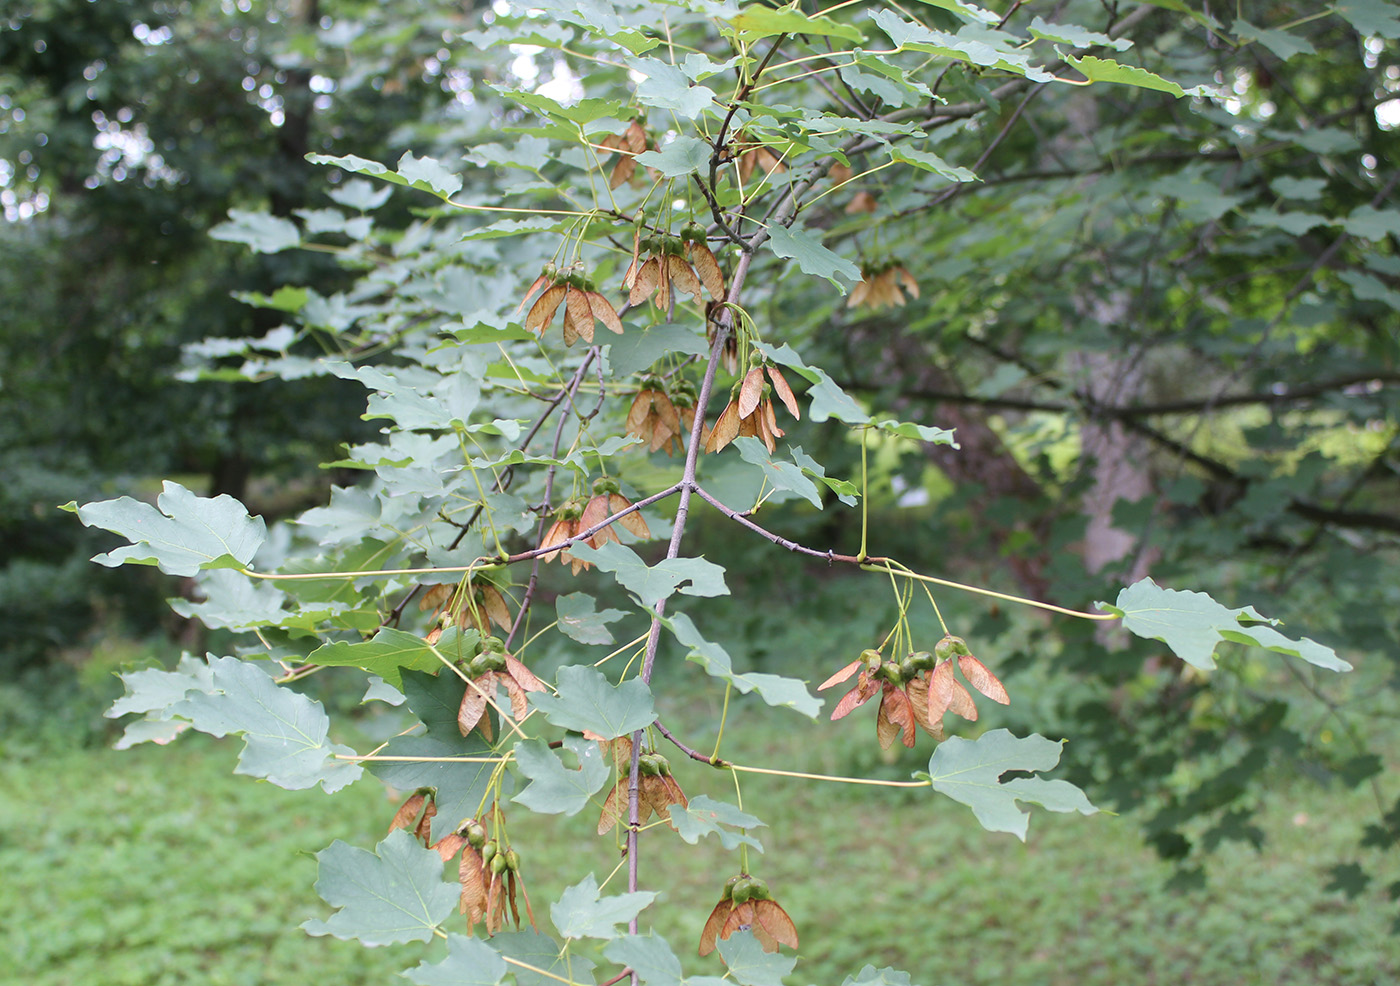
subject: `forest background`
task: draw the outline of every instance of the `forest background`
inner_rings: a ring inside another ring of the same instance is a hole
[[[0,950],[34,983],[381,981],[422,957],[405,943],[370,951],[295,928],[320,914],[313,854],[337,839],[372,846],[397,807],[370,778],[335,798],[232,778],[236,743],[195,737],[116,751],[123,725],[104,717],[132,671],[249,647],[252,619],[230,602],[224,573],[93,566],[115,540],[57,508],[129,495],[151,502],[171,478],[201,496],[231,495],[270,523],[274,553],[395,527],[376,501],[401,466],[369,454],[385,425],[421,437],[456,429],[416,418],[455,399],[422,376],[326,374],[318,358],[443,376],[434,345],[534,344],[515,306],[569,230],[538,216],[483,216],[482,208],[557,209],[567,190],[607,188],[612,247],[587,257],[619,308],[638,201],[717,231],[735,208],[685,135],[766,100],[724,162],[762,197],[811,192],[786,239],[755,254],[742,302],[768,347],[791,346],[813,372],[784,368],[803,405],[777,453],[748,438],[703,468],[722,501],[786,540],[843,555],[895,553],[912,570],[1087,612],[1143,578],[1277,618],[1353,669],[1211,636],[1204,661],[1184,665],[1164,643],[985,596],[938,590],[939,612],[911,605],[906,631],[932,651],[943,619],[1004,682],[1012,700],[948,731],[972,739],[1001,729],[1067,739],[1057,773],[1113,815],[1036,815],[1027,844],[971,826],[966,809],[909,792],[750,777],[744,803],[765,820],[763,871],[805,943],[789,982],[874,982],[892,964],[922,982],[1395,982],[1400,825],[1396,691],[1398,486],[1400,8],[1382,0],[1313,4],[938,3],[781,8],[695,3],[665,7],[672,43],[644,48],[658,5],[554,2],[543,18],[500,6],[336,0],[28,0],[0,15],[0,561],[0,872]],[[729,595],[705,600],[703,631],[744,670],[815,683],[881,641],[904,605],[881,576],[790,552],[697,507],[685,551],[726,569]],[[931,738],[881,748],[865,710],[837,723],[803,717],[729,694],[673,645],[659,659],[678,678],[657,708],[680,725],[785,771],[903,781],[930,762]],[[633,394],[704,362],[706,313],[641,304],[607,355],[622,405],[606,410],[621,437]],[[729,856],[676,841],[645,859],[669,906],[654,921],[679,955],[692,952]],[[570,819],[512,819],[538,901],[559,898],[595,828],[586,811]],[[363,698],[366,676],[347,668],[300,686],[338,716],[336,740],[366,751],[404,726],[404,711]],[[613,448],[629,497],[676,482],[680,459]],[[540,566],[536,606],[610,589],[597,571],[577,575]],[[614,185],[632,119],[645,120],[641,165]],[[647,628],[635,608],[587,631],[624,642]],[[549,678],[579,637],[558,635],[531,664]],[[520,515],[509,548],[534,549],[548,516]],[[738,69],[686,32],[743,48]],[[568,378],[588,351],[551,341]],[[686,788],[725,796],[688,763]],[[657,533],[675,516],[663,503],[643,514]],[[618,858],[607,839],[592,862],[604,874]],[[364,612],[392,609],[362,585]],[[444,454],[423,438],[415,465]],[[663,550],[627,539],[650,564]]]

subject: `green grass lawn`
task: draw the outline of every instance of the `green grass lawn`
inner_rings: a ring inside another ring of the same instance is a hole
[[[1371,890],[1354,900],[1325,889],[1327,866],[1347,856],[1374,810],[1363,793],[1281,776],[1262,802],[1263,852],[1232,845],[1216,855],[1206,891],[1175,893],[1162,888],[1171,871],[1141,845],[1133,818],[1061,816],[1035,810],[1028,843],[982,831],[965,807],[924,791],[896,791],[745,775],[743,805],[771,826],[758,832],[767,851],[749,861],[798,924],[804,948],[791,982],[836,985],[867,962],[907,969],[920,984],[1352,984],[1397,982],[1400,962],[1383,885],[1400,877],[1400,865],[1391,859]],[[382,836],[395,806],[371,776],[333,798],[317,791],[290,792],[232,774],[238,743],[191,736],[165,748],[75,751],[0,763],[0,980],[36,986],[105,986],[171,984],[356,984],[404,982],[396,974],[430,953],[416,944],[381,950],[306,936],[297,925],[328,910],[314,893],[315,853],[337,837],[368,848]],[[719,960],[694,957],[700,927],[738,861],[710,838],[691,848],[668,831],[657,830],[639,854],[645,883],[665,892],[642,916],[668,939],[689,973],[722,973]],[[592,868],[601,881],[619,862],[612,840],[595,836],[597,815],[587,811],[572,819],[537,818],[516,807],[510,825],[540,920],[547,923],[548,902]],[[738,761],[812,771],[845,771],[874,744],[871,723],[815,724],[781,712],[731,727],[724,752]],[[686,792],[734,800],[732,778],[673,757]]]

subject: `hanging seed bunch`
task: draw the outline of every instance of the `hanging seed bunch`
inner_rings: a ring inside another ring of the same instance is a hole
[[[641,387],[629,410],[626,423],[626,432],[639,438],[654,452],[664,448],[669,457],[677,447],[684,449],[683,438],[690,433],[694,423],[696,394],[693,384],[681,377],[668,386],[658,377],[649,375],[643,378]]]
[[[758,437],[771,454],[776,448],[776,440],[786,433],[777,426],[772,397],[776,395],[794,418],[800,420],[800,411],[792,391],[779,369],[775,366],[758,363],[752,367],[731,392],[731,398],[718,419],[705,445],[706,452],[719,452],[737,437],[750,436]]]
[[[898,735],[906,747],[914,746],[916,724],[940,742],[945,736],[941,720],[948,711],[974,722],[979,716],[970,693],[954,676],[954,662],[972,687],[994,701],[1009,705],[1009,696],[999,679],[971,654],[962,638],[947,636],[939,641],[933,654],[923,651],[911,653],[901,660],[885,660],[877,649],[868,649],[817,687],[821,691],[856,677],[856,685],[839,700],[830,719],[841,719],[879,694],[881,698],[877,719],[877,737],[882,748],[888,749]]]
[[[777,952],[780,944],[796,949],[798,945],[798,937],[795,925],[787,913],[773,898],[765,882],[742,872],[726,882],[721,899],[713,909],[703,928],[698,953],[703,956],[715,950],[717,939],[727,939],[736,931],[749,929],[767,952]]]
[[[847,308],[865,307],[877,311],[887,307],[901,307],[907,303],[905,292],[911,300],[921,297],[917,282],[904,266],[894,259],[877,264],[862,265],[862,281],[852,291],[847,302]]]
[[[544,691],[546,686],[520,661],[505,651],[504,641],[490,635],[481,641],[480,650],[468,663],[465,670],[468,680],[458,712],[458,728],[465,737],[477,728],[489,743],[493,738],[493,728],[487,710],[493,704],[498,686],[504,687],[508,695],[510,707],[509,717],[517,721],[522,720],[529,710],[527,692]],[[497,709],[503,717],[508,714],[504,709]]]
[[[538,290],[544,289],[530,309],[523,325],[528,330],[542,334],[552,321],[561,305],[565,310],[563,333],[565,344],[571,347],[580,337],[591,344],[594,340],[594,322],[598,321],[618,335],[624,331],[614,306],[596,288],[593,282],[580,271],[559,269],[549,263],[527,290],[516,311],[521,311]]]

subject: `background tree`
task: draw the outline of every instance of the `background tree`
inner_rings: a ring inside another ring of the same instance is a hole
[[[83,521],[135,536],[127,556],[198,578],[206,601],[180,607],[215,627],[259,630],[253,654],[278,661],[287,683],[320,667],[354,665],[384,675],[428,728],[375,769],[411,794],[398,820],[483,880],[485,898],[462,897],[474,920],[499,929],[516,863],[494,864],[467,816],[506,846],[496,799],[548,812],[577,811],[615,777],[599,828],[621,827],[630,867],[626,904],[579,883],[558,906],[610,941],[602,958],[658,982],[675,960],[615,927],[643,906],[636,860],[644,812],[678,817],[669,767],[644,746],[672,736],[640,696],[686,655],[730,688],[810,712],[811,650],[778,657],[789,608],[752,602],[795,597],[810,575],[770,571],[732,539],[733,523],[818,563],[873,567],[897,586],[893,602],[870,604],[868,573],[847,594],[863,602],[821,650],[849,691],[835,711],[875,704],[879,745],[943,729],[927,709],[955,664],[984,695],[1002,695],[949,636],[934,614],[910,615],[921,571],[1084,608],[1144,572],[1284,614],[1326,599],[1314,642],[1253,623],[1258,614],[1140,584],[1116,597],[1126,630],[1163,642],[1195,670],[1097,625],[995,611],[956,625],[1010,686],[1037,694],[992,723],[1071,735],[1070,774],[1099,805],[1140,809],[1157,847],[1188,866],[1226,839],[1252,840],[1250,785],[1281,762],[1323,769],[1386,800],[1366,724],[1319,671],[1344,668],[1327,642],[1357,646],[1373,711],[1385,705],[1375,643],[1394,637],[1383,567],[1393,552],[1394,180],[1383,172],[1396,19],[1389,4],[1341,4],[1322,12],[1271,6],[1266,26],[1164,6],[986,10],[950,0],[923,11],[665,8],[559,5],[541,18],[498,10],[432,56],[463,107],[415,134],[392,168],[353,153],[311,158],[333,168],[332,206],[309,213],[235,211],[213,234],[276,257],[299,245],[336,257],[353,281],[327,296],[302,281],[254,300],[293,326],[285,335],[189,349],[219,376],[302,378],[327,373],[363,384],[383,439],[350,446],[337,464],[374,474],[266,542],[237,506],[168,488],[160,505],[192,560],[132,526],[156,515],[126,500],[81,507]],[[265,686],[245,662],[224,658],[129,682],[121,707],[149,713],[130,739],[211,727],[210,703]],[[616,578],[612,602],[654,614],[622,684],[600,683],[578,664],[577,644],[605,638],[595,606],[542,564],[560,549]],[[767,897],[748,884],[727,888],[700,943],[743,965],[727,931],[756,925],[774,946],[796,937]],[[252,743],[241,768],[292,786],[353,780],[348,751],[321,737],[286,771]],[[434,900],[412,936],[440,925],[432,855],[397,834],[379,846],[377,866],[410,870]],[[648,507],[632,535],[672,529],[665,559],[602,542],[635,503]],[[521,968],[519,953],[454,941],[439,970]],[[1012,736],[995,729],[936,748],[922,784],[937,787],[948,757],[986,753]],[[617,740],[599,774],[577,736],[556,736],[577,761],[547,752],[537,722]],[[377,917],[348,909],[311,930],[375,941]],[[342,904],[334,876],[355,854],[334,846],[323,854],[323,897]],[[736,593],[746,606],[673,609],[681,595]],[[627,435],[686,450],[685,466],[631,448]],[[691,544],[703,501],[717,509],[703,559]],[[1022,800],[1087,810],[1021,777]],[[1248,640],[1291,655],[1282,675],[1261,651],[1212,651]],[[427,198],[398,200],[352,174],[410,186]],[[318,363],[287,347],[293,340],[331,347],[341,359]],[[1024,817],[978,804],[980,820],[1024,830]],[[1366,835],[1367,850],[1394,842],[1393,811]],[[543,48],[506,69],[497,54],[507,43]],[[735,677],[733,655],[746,655],[773,678]],[[366,37],[330,15],[317,38]],[[1367,872],[1352,862],[1333,875],[1360,892]],[[860,524],[833,519],[840,499],[861,503]],[[447,775],[445,754],[494,765]],[[484,702],[501,686],[501,716],[480,709],[470,678]],[[247,719],[259,742],[289,738]],[[1018,746],[1016,767],[1050,767]],[[598,957],[569,940],[556,955]],[[698,279],[717,262],[725,287]],[[555,918],[565,940],[584,925]],[[193,531],[220,530],[220,551]],[[539,611],[554,600],[559,634]],[[531,677],[502,652],[529,656]]]

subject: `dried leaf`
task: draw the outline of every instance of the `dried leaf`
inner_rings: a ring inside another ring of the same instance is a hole
[[[936,704],[970,721],[975,721],[979,716],[970,695],[962,685],[954,679],[951,660],[944,660],[935,668],[929,680],[930,717]]]
[[[488,907],[488,899],[483,860],[477,850],[468,846],[463,849],[458,870],[461,889],[459,905],[460,912],[468,915],[469,925],[474,925],[487,915]]]
[[[736,404],[730,402],[722,412],[705,444],[705,452],[719,452],[730,443],[739,435],[741,417]]]
[[[604,296],[597,292],[586,292],[585,295],[591,309],[592,315],[609,329],[617,334],[623,334],[623,327],[619,317],[613,305]]]
[[[830,719],[834,721],[844,717],[869,700],[880,690],[878,682],[874,681],[866,671],[862,671],[855,688],[842,697],[833,711]]]
[[[388,831],[392,832],[397,829],[412,829],[426,801],[426,794],[422,792],[413,792],[398,809],[393,817]]]
[[[753,902],[756,921],[773,939],[794,949],[798,949],[798,937],[795,925],[782,907],[772,899]]]
[[[647,524],[639,511],[632,511],[617,520],[623,527],[635,536],[641,539],[650,539],[652,535]],[[609,514],[616,514],[632,505],[627,499],[619,494],[611,494],[608,500]]]
[[[691,267],[682,257],[675,255],[666,255],[666,266],[671,282],[680,290],[691,294],[695,303],[702,303],[701,293],[702,285],[695,272]]]
[[[857,670],[863,666],[864,661],[857,659],[836,672],[827,679],[817,686],[817,690],[824,690],[849,679]]]
[[[704,286],[715,300],[723,300],[726,296],[723,277],[717,259],[706,244],[697,242],[687,243],[687,255]]]
[[[866,214],[875,212],[877,208],[877,201],[874,195],[867,191],[858,191],[844,209],[846,214]]]
[[[763,386],[763,373],[759,367],[753,367],[747,372],[741,386],[738,398],[738,411],[741,417],[747,418],[754,413],[762,396]]]
[[[630,305],[635,307],[643,303],[656,291],[662,273],[657,257],[650,257],[635,272],[628,299]]]
[[[567,292],[567,286],[562,284],[556,284],[543,293],[531,308],[526,318],[524,326],[527,330],[542,333],[544,329],[552,320],[560,304],[564,299]]]
[[[704,956],[714,951],[716,941],[734,909],[734,903],[730,900],[722,900],[714,906],[702,930],[699,946],[699,955]]]
[[[505,656],[507,674],[525,691],[545,691],[546,687],[543,682],[528,669],[521,661],[510,655]]]
[[[487,672],[475,680],[468,682],[459,708],[458,722],[460,734],[466,737],[479,724],[488,705],[488,697],[494,693],[496,686],[496,672]]]
[[[597,829],[599,835],[605,834],[616,826],[625,824],[628,807],[627,780],[625,775],[614,785],[604,802]]]
[[[1004,705],[1009,705],[1009,697],[1001,681],[977,659],[970,655],[962,655],[957,658],[959,667],[967,681],[977,690],[990,699]]]
[[[903,690],[887,682],[883,686],[883,694],[877,717],[877,736],[883,749],[888,749],[896,735],[902,732],[902,741],[906,747],[913,747],[915,740],[915,727],[913,710],[909,698]]]
[[[565,302],[568,315],[572,320],[579,334],[589,343],[593,343],[593,325],[594,317],[588,299],[583,291],[570,286],[566,292]]]
[[[800,411],[793,392],[781,372],[775,366],[768,366],[766,371],[773,385],[774,390],[790,413],[795,419],[800,420]]]
[[[488,585],[482,589],[482,606],[490,620],[494,622],[500,628],[509,631],[512,621],[503,597],[497,588]]]

